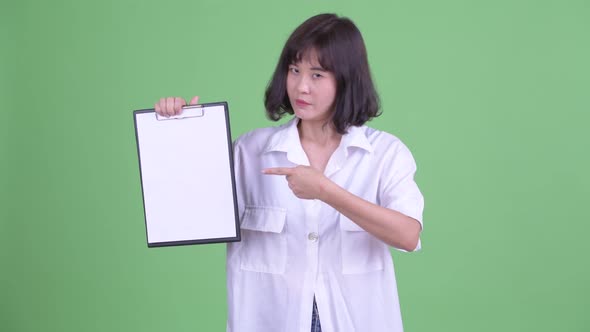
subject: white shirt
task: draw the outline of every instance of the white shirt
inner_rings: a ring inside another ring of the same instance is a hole
[[[235,332],[296,331],[310,332],[313,300],[315,295],[323,331],[379,331],[396,332],[403,331],[393,264],[388,246],[328,205],[318,200],[299,199],[291,191],[284,176],[261,174],[264,168],[310,165],[300,142],[297,127],[298,118],[294,118],[282,126],[258,129],[239,137],[234,146],[236,180],[242,241],[228,244],[227,261],[228,311],[227,330]],[[342,187],[361,198],[402,213],[422,222],[423,198],[413,178],[416,168],[413,157],[405,145],[395,136],[365,126],[349,128],[326,166],[325,175]]]

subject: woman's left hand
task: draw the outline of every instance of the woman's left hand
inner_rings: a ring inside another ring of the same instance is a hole
[[[323,192],[323,187],[329,179],[322,173],[316,169],[308,166],[299,166],[290,168],[286,167],[270,168],[262,170],[264,174],[273,175],[285,175],[289,187],[298,198],[305,199],[320,199]]]

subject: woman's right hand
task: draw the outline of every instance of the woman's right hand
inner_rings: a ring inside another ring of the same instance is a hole
[[[171,116],[180,115],[182,107],[186,105],[186,101],[180,97],[168,97],[166,98],[162,98],[157,102],[155,103],[154,107],[156,112],[161,116],[169,117]],[[190,105],[198,105],[199,96],[195,96],[190,100]]]

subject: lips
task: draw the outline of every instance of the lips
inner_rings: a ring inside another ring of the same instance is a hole
[[[311,104],[301,99],[296,99],[295,103],[296,103],[297,106],[303,107],[311,105]]]

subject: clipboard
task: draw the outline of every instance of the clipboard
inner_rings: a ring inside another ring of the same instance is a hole
[[[180,114],[172,117],[163,117],[157,114],[154,109],[134,110],[134,120],[143,200],[146,234],[148,247],[156,247],[240,241],[239,221],[237,203],[232,143],[227,102],[218,102],[205,104],[185,106]]]

